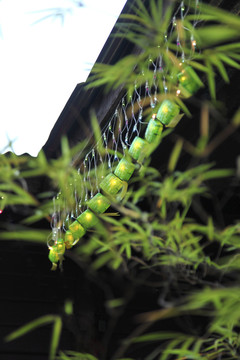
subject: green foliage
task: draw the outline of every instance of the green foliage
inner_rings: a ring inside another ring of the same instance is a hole
[[[97,360],[97,358],[92,355],[83,353],[76,352],[72,351],[68,351],[64,352],[60,351],[59,354],[60,355],[56,358],[59,360]]]
[[[214,268],[223,275],[239,269],[240,225],[235,224],[222,228],[217,228],[210,213],[205,223],[200,223],[188,216],[196,197],[210,197],[209,181],[235,176],[232,169],[217,169],[214,164],[200,163],[179,172],[177,163],[181,157],[184,141],[178,140],[170,153],[166,171],[162,174],[147,164],[140,168],[130,182],[127,194],[121,202],[113,201],[112,206],[115,211],[99,215],[100,221],[93,231],[89,233],[87,238],[82,240],[74,253],[94,271],[107,267],[114,271],[130,270],[133,264],[138,264],[142,270],[147,270],[150,274],[161,269],[181,269],[182,276],[188,281],[188,268],[194,278],[199,267]],[[203,337],[195,335],[171,332],[148,332],[130,339],[127,343],[127,348],[137,343],[146,344],[153,343],[152,349],[146,359],[169,359],[174,358],[215,359],[222,352],[237,360],[238,335],[235,329],[239,326],[240,317],[239,310],[239,286],[218,288],[206,287],[201,291],[190,294],[184,300],[180,299],[172,302],[172,307],[144,314],[142,321],[152,324],[167,318],[172,318],[186,314],[201,314],[201,316],[212,318],[206,333]],[[48,169],[47,173],[55,188],[74,180],[75,170],[68,162],[73,155],[65,140],[62,158],[49,162],[42,153],[38,158],[17,158],[13,155],[9,156],[0,155],[6,171],[2,176],[2,193],[9,202],[5,202],[5,212],[12,206],[12,194],[15,190],[15,181],[25,184],[31,173],[41,175]],[[31,229],[28,225],[51,215],[52,207],[47,194],[38,194],[36,202],[28,204],[28,198],[35,198],[25,190],[17,195],[22,197],[22,205],[31,206],[33,215],[21,220],[25,225],[15,225],[15,229],[8,227],[0,236],[3,241],[12,239],[45,243],[50,231]],[[54,359],[60,339],[61,327],[61,317],[49,315],[36,320],[24,326],[8,336],[8,341],[24,335],[38,327],[54,323],[50,354],[50,359]],[[92,355],[81,353],[60,351],[57,359],[95,359]],[[211,243],[217,243],[225,255],[210,258],[204,249]],[[106,305],[109,309],[116,310],[125,306],[126,301],[124,297],[109,299]],[[72,303],[67,303],[66,308],[67,313],[72,314]],[[14,186],[3,191],[5,182]],[[142,201],[147,201],[148,205],[142,210]],[[13,164],[17,167],[17,175],[13,168]],[[232,123],[236,122],[236,114]],[[71,194],[65,189],[67,196]]]
[[[139,284],[159,289],[159,301],[155,309],[138,315],[136,319],[136,329],[121,343],[113,356],[113,360],[133,360],[130,350],[138,345],[143,349],[151,347],[144,360],[200,359],[239,359],[240,297],[239,277],[240,263],[240,222],[226,225],[217,220],[214,212],[200,203],[212,198],[212,181],[216,184],[226,179],[230,185],[237,181],[234,169],[223,168],[208,160],[208,155],[229,136],[236,131],[240,123],[238,109],[223,131],[216,134],[210,131],[208,122],[212,121],[204,110],[214,109],[214,102],[203,106],[200,137],[193,143],[178,137],[169,154],[163,153],[160,145],[173,133],[173,129],[165,129],[159,147],[159,168],[152,167],[150,157],[135,172],[129,183],[128,191],[121,201],[112,199],[112,211],[98,215],[99,223],[70,251],[95,276],[104,269],[111,273],[124,274],[133,288]],[[62,139],[62,156],[54,160],[48,160],[42,151],[36,158],[25,156],[18,157],[14,154],[0,155],[0,191],[1,209],[7,212],[13,208],[29,210],[21,218],[18,224],[2,224],[1,240],[14,240],[46,243],[50,230],[36,229],[36,224],[45,218],[50,224],[53,211],[52,197],[56,195],[57,206],[63,211],[65,206],[71,208],[75,200],[75,190],[80,198],[81,188],[76,181],[82,182],[83,178],[73,165],[76,159],[82,163],[88,150],[85,142],[70,150],[67,140]],[[137,55],[129,55],[114,65],[98,64],[94,67],[89,87],[106,85],[107,90],[123,86],[131,93],[137,86],[143,86],[147,80],[153,86],[153,73],[149,65],[160,53],[168,67],[168,73],[164,74],[170,92],[167,97],[175,101],[189,117],[190,113],[182,98],[174,96],[179,68],[179,61],[176,55],[176,31],[166,40],[164,36],[172,16],[173,7],[168,9],[162,20],[162,2],[151,0],[149,11],[141,1],[137,1],[133,14],[124,16],[117,36],[125,37],[144,51]],[[216,70],[225,82],[229,83],[228,66],[239,69],[240,45],[236,40],[240,33],[240,23],[239,18],[220,9],[203,4],[198,18],[204,23],[198,29],[192,28],[193,14],[191,10],[179,25],[182,30],[180,39],[189,63],[198,73],[195,78],[197,83],[207,82],[212,100],[216,99]],[[7,336],[6,341],[12,341],[41,326],[53,324],[49,360],[96,360],[95,356],[82,352],[59,350],[63,318],[57,315],[47,315],[33,321]],[[204,330],[192,327],[182,332],[165,328],[166,320],[177,321],[201,316],[207,323]],[[129,299],[122,293],[107,299],[105,306],[108,312],[123,315]],[[33,178],[45,177],[50,184],[49,192],[31,194],[29,184]],[[99,153],[104,156],[105,148],[100,139],[101,132],[93,114],[92,125]],[[198,45],[197,51],[192,55],[189,35],[185,28],[192,29]],[[106,174],[106,169],[101,165],[88,173],[93,179]],[[65,316],[74,316],[73,304],[69,299],[65,304]],[[162,93],[162,78],[160,73],[158,80],[158,102],[167,96]],[[180,160],[186,153],[192,159],[180,166]],[[90,191],[90,185],[85,181],[86,188]],[[209,249],[212,245],[215,249],[213,254]]]
[[[238,359],[239,337],[237,329],[240,320],[239,309],[239,288],[225,288],[215,289],[205,288],[205,289],[192,295],[187,299],[185,304],[175,309],[175,314],[194,313],[200,314],[204,316],[212,315],[213,319],[205,337],[192,337],[184,334],[164,333],[149,333],[132,340],[135,342],[155,341],[162,340],[168,340],[163,351],[161,347],[162,354],[159,359],[168,359],[170,355],[175,355],[178,357],[188,356],[194,359],[217,359],[220,354],[228,355],[228,359]],[[161,314],[155,313],[155,320],[161,318]],[[209,346],[212,341],[213,346]]]
[[[216,69],[225,82],[229,82],[228,74],[225,65],[239,69],[240,49],[239,37],[240,31],[240,21],[238,16],[205,4],[201,4],[200,12],[197,16],[198,21],[203,23],[198,28],[192,26],[197,17],[193,13],[196,5],[195,1],[190,2],[191,11],[182,19],[178,19],[175,27],[168,38],[164,37],[168,32],[169,24],[174,12],[174,6],[169,6],[163,15],[162,8],[162,0],[150,1],[150,10],[139,0],[134,7],[134,14],[122,14],[122,21],[118,25],[118,31],[115,36],[125,38],[137,46],[141,53],[128,55],[112,65],[96,63],[94,66],[87,88],[104,85],[107,92],[120,86],[124,86],[130,96],[134,92],[134,83],[139,87],[145,84],[147,79],[150,87],[156,84],[163,91],[163,78],[171,94],[175,96],[177,81],[176,75],[180,71],[179,60],[176,55],[179,51],[176,41],[178,36],[181,43],[181,49],[185,53],[187,62],[197,70],[206,74],[210,94],[212,99],[216,99],[215,88]],[[160,55],[167,70],[157,74],[157,79],[153,75],[153,70],[150,66]],[[191,47],[191,34],[193,34],[197,44],[196,52]]]
[[[7,336],[5,339],[7,341],[13,341],[13,340],[22,336],[30,332],[39,327],[44,326],[45,326],[52,323],[53,324],[52,335],[50,346],[49,356],[49,360],[53,360],[55,359],[58,346],[60,339],[61,332],[62,326],[62,321],[60,316],[56,315],[48,315],[41,317],[23,326]]]

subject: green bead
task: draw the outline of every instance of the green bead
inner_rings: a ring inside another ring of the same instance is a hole
[[[64,239],[65,244],[65,246],[68,250],[69,249],[72,247],[75,240],[73,235],[71,231],[67,230],[69,231],[66,231],[65,236],[65,241]]]
[[[60,238],[59,240],[58,238],[56,245],[58,254],[61,255],[63,255],[65,251],[65,247],[64,240]]]
[[[174,117],[178,115],[180,111],[180,107],[177,104],[170,100],[167,99],[163,101],[157,113],[156,117],[162,124],[167,125],[169,124]]]
[[[82,225],[76,220],[69,226],[69,229],[73,235],[74,239],[76,240],[80,238],[85,235],[86,231]]]
[[[109,200],[103,195],[101,193],[97,193],[92,199],[88,201],[88,207],[93,211],[100,214],[105,212],[110,206],[111,204]]]
[[[132,175],[135,169],[135,165],[130,162],[125,159],[127,158],[122,158],[116,168],[114,172],[115,175],[119,178],[124,181],[128,181]]]
[[[100,187],[106,194],[115,195],[121,190],[123,186],[123,182],[118,177],[111,173],[105,177],[100,184]]]
[[[53,263],[57,263],[59,260],[59,255],[57,251],[57,245],[54,245],[54,246],[50,248],[49,255],[49,257],[48,255],[50,261]]]
[[[201,81],[196,73],[192,68],[191,66],[186,66],[178,75],[179,85],[180,83],[179,89],[184,96],[190,96],[197,92],[199,88],[203,85]]]
[[[98,222],[98,218],[95,216],[93,212],[89,210],[85,210],[79,217],[78,215],[77,221],[84,227],[82,228],[88,229],[94,226]]]
[[[145,139],[146,139],[148,143],[152,143],[160,138],[163,128],[162,124],[160,122],[155,120],[156,119],[151,118],[151,119],[149,122],[145,132]]]
[[[146,147],[147,143],[143,139],[139,137],[135,137],[129,149],[129,153],[132,157],[133,159],[138,160],[141,155],[143,155],[146,149]]]

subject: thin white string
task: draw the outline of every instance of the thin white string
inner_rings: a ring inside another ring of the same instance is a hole
[[[95,193],[100,191],[99,185],[104,176],[106,166],[112,172],[116,163],[119,161],[119,153],[125,154],[127,148],[131,146],[131,143],[135,136],[140,136],[142,125],[148,123],[142,121],[143,117],[143,111],[146,99],[149,98],[151,108],[154,109],[158,102],[157,96],[161,88],[158,82],[158,74],[160,74],[164,92],[168,93],[167,80],[169,73],[169,66],[163,62],[163,55],[159,46],[159,54],[156,60],[148,59],[148,70],[151,68],[153,72],[153,80],[150,86],[148,80],[145,81],[145,87],[138,86],[136,80],[134,91],[130,98],[125,94],[118,104],[114,113],[106,125],[102,128],[100,137],[85,156],[83,162],[83,166],[78,169],[78,178],[74,184],[73,195],[75,205],[73,209],[69,209],[67,200],[64,201],[65,205],[65,209],[61,212],[59,196],[53,198],[53,211],[51,223],[52,233],[52,240],[56,241],[61,234],[61,227],[65,230],[70,225],[71,218],[75,219],[84,209],[88,200],[93,197]],[[177,20],[180,19],[182,29],[189,32],[191,41],[194,40],[193,35],[193,31],[184,26],[183,22],[190,10],[190,0],[187,1],[182,0],[171,18],[169,31],[163,35],[164,41],[165,51],[168,52],[168,40],[176,30],[177,34],[177,48],[175,56],[180,57],[182,62],[186,61],[186,56],[181,41],[179,30],[177,26]],[[200,21],[200,9],[199,0],[195,0],[194,14],[196,15],[195,19],[192,24],[194,29]],[[192,59],[195,49],[191,49],[188,59]],[[102,146],[104,149],[104,154],[101,153]],[[144,77],[144,72],[140,75]],[[61,223],[61,215],[63,218]]]

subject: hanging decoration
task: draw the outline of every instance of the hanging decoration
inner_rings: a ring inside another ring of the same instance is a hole
[[[74,179],[74,183],[70,184],[69,193],[73,200],[73,206],[63,205],[67,203],[60,192],[53,200],[52,233],[48,241],[49,255],[53,270],[57,269],[57,264],[62,263],[65,250],[70,249],[85,235],[87,231],[95,226],[99,220],[98,215],[106,212],[111,205],[112,201],[120,201],[127,192],[128,182],[136,170],[142,165],[144,161],[160,143],[163,130],[167,127],[174,127],[184,114],[180,114],[181,109],[175,98],[169,94],[166,79],[169,71],[162,58],[161,52],[156,60],[149,59],[153,70],[153,81],[151,87],[146,80],[144,91],[142,87],[135,86],[133,94],[130,98],[126,95],[122,98],[109,122],[103,127],[101,137],[96,144],[86,155],[78,171],[78,178]],[[176,91],[176,96],[188,97],[197,92],[202,85],[201,81],[195,71],[187,63],[185,54],[181,43],[181,39],[177,22],[178,17],[183,20],[188,11],[183,0],[172,18],[169,34],[163,34],[167,45],[167,39],[176,28],[177,34],[177,49],[176,56],[179,60],[179,72],[177,76],[178,83]],[[149,102],[152,114],[147,122],[143,122],[143,112],[145,104]],[[195,53],[197,44],[191,32],[191,51],[189,58]],[[165,99],[159,103],[157,95],[162,88]],[[158,83],[157,73],[161,73],[162,84]],[[195,15],[199,11],[198,1],[196,1]],[[197,23],[196,19],[193,24],[193,30]],[[185,28],[189,32],[193,31]]]

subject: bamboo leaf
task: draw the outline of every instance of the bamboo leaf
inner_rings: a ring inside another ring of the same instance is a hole
[[[208,84],[211,97],[214,101],[216,99],[216,95],[215,82],[215,75],[211,64],[209,60],[206,59],[205,63],[209,70],[207,74]]]
[[[0,232],[0,239],[3,240],[11,240],[26,241],[35,242],[39,243],[46,244],[47,237],[49,236],[49,231],[40,229],[38,230],[28,229],[30,230],[24,230],[8,231],[4,231]]]
[[[24,219],[21,223],[24,224],[29,225],[37,222],[48,216],[49,212],[43,212],[43,211],[39,209],[35,212],[36,213]]]
[[[218,54],[218,57],[224,62],[232,67],[237,68],[235,69],[240,69],[240,64],[239,64],[235,61],[227,56],[228,55],[223,54],[219,53],[221,54]]]
[[[158,321],[162,319],[174,317],[178,314],[179,314],[179,309],[178,309],[174,307],[169,307],[171,308],[167,308],[160,310],[153,311],[145,313],[144,313],[138,316],[138,320],[142,322],[153,322]]]
[[[225,82],[229,83],[229,78],[226,70],[223,64],[217,56],[216,57],[212,57],[211,60],[214,65],[218,68],[218,70]]]
[[[140,0],[135,1],[137,2],[137,6],[134,7],[134,9],[136,13],[137,14],[141,17],[145,19],[149,22],[150,18],[149,13],[147,9],[144,5],[144,3]]]
[[[60,353],[60,359],[63,360],[99,360],[96,357],[91,354],[86,353],[82,353],[74,351],[67,350],[63,352],[61,350]]]
[[[47,315],[42,317],[41,317],[21,327],[5,337],[5,341],[9,342],[14,340],[39,327],[46,325],[50,323],[54,323],[56,320],[56,315]]]
[[[97,145],[98,150],[101,155],[103,155],[105,153],[103,144],[102,139],[101,129],[100,129],[98,121],[95,114],[92,111],[91,116],[91,122],[94,135],[95,139],[95,142]]]
[[[121,306],[124,305],[125,301],[125,299],[123,298],[117,298],[109,300],[108,300],[106,305],[110,308],[116,308]]]
[[[38,153],[37,160],[38,161],[41,168],[44,168],[48,166],[48,162],[47,161],[46,156],[43,150],[42,150]]]
[[[62,328],[62,321],[60,317],[56,316],[56,318],[53,325],[52,337],[50,346],[49,359],[50,360],[54,360],[55,358],[60,340]]]
[[[240,108],[239,108],[234,115],[233,119],[232,120],[232,124],[235,126],[240,126]]]
[[[230,57],[234,59],[239,61],[240,63],[240,54],[239,54],[232,52],[228,52],[229,57]]]
[[[98,269],[102,267],[108,263],[109,261],[113,259],[113,255],[112,252],[108,251],[106,252],[102,255],[97,258],[93,263],[92,265],[93,269],[97,270]]]
[[[175,100],[176,102],[187,116],[189,117],[193,117],[192,116],[186,105],[184,103],[179,97],[176,97]]]
[[[160,358],[160,360],[167,360],[170,354],[172,354],[172,349],[175,347],[180,347],[181,340],[182,339],[176,338],[170,342],[169,343],[166,348],[167,349],[164,349]]]
[[[208,73],[209,70],[207,66],[202,65],[202,64],[192,60],[190,62],[189,60],[189,65],[190,65],[198,70],[202,71],[203,72]]]
[[[239,30],[237,30],[227,26],[223,26],[222,24],[220,25],[205,26],[200,28],[195,32],[198,34],[199,39],[197,43],[199,42],[199,46],[200,48],[204,48],[212,46],[217,44],[226,42],[227,41],[231,41],[238,38],[239,36]]]
[[[60,317],[56,315],[47,315],[42,317],[41,317],[21,327],[7,336],[5,337],[5,341],[9,342],[14,340],[38,328],[52,323],[53,324],[53,328],[52,337],[50,345],[49,360],[54,360],[60,339],[62,325],[62,321]]]
[[[240,48],[240,42],[233,42],[235,43],[231,43],[219,46],[214,48],[215,51],[221,53],[225,53],[229,54],[229,51],[234,51],[238,50],[239,52]]]
[[[158,7],[157,5],[155,1],[156,0],[150,0],[150,6],[151,18],[153,19],[153,23],[156,27],[157,26],[159,25],[162,19],[162,4],[160,0],[158,3]]]
[[[235,174],[235,171],[231,169],[215,169],[206,172],[201,175],[201,178],[204,180],[208,180],[212,179],[221,178],[232,176]]]
[[[141,16],[140,16],[133,14],[123,14],[119,17],[122,19],[126,19],[130,20],[135,21],[142,24],[144,27],[149,26],[149,16],[148,18]],[[121,28],[121,27],[125,25],[127,23],[122,24],[121,22],[119,25],[120,30]],[[128,23],[128,25],[129,27],[133,25],[132,23]],[[148,17],[148,12],[147,15]]]
[[[210,15],[211,16],[217,21],[227,25],[237,31],[239,31],[240,29],[240,21],[239,16],[232,14],[218,7],[202,3],[201,6],[201,12],[204,14]],[[195,7],[195,5],[192,5],[192,7]]]
[[[169,172],[173,172],[174,171],[178,160],[181,152],[182,150],[183,144],[183,140],[178,140],[175,145],[173,150],[172,151],[168,164],[168,170]]]
[[[166,340],[178,338],[178,339],[181,338],[181,339],[185,337],[183,334],[175,332],[152,332],[154,333],[150,333],[133,338],[133,340],[131,340],[135,343],[142,342],[149,342],[162,340]]]

